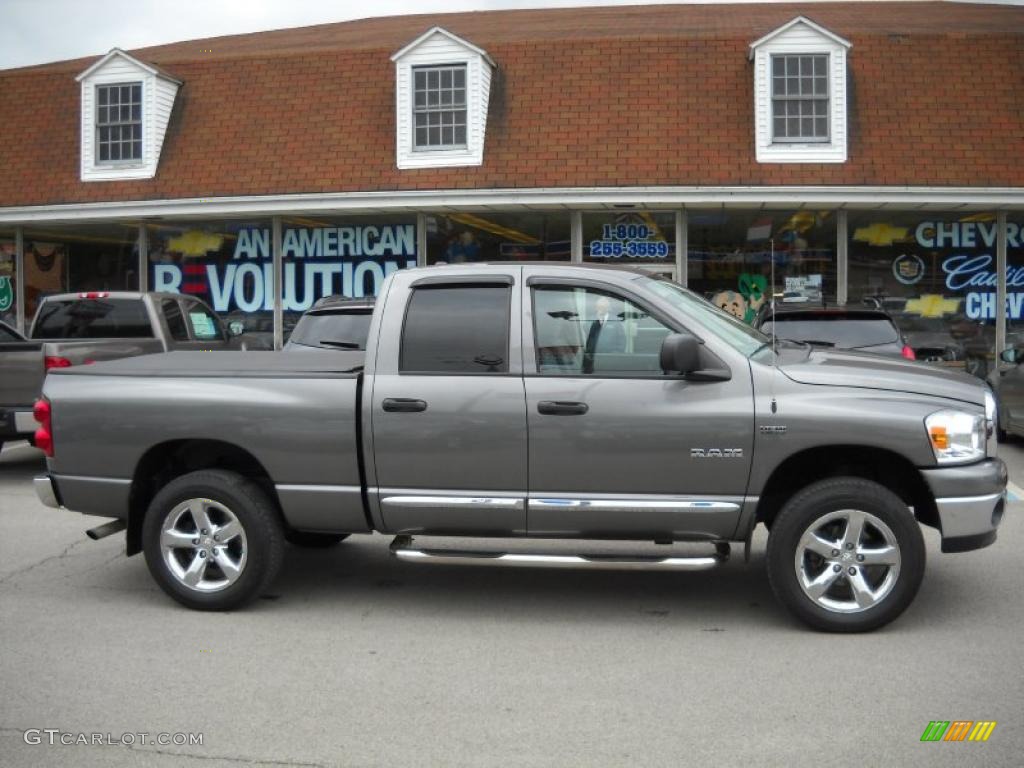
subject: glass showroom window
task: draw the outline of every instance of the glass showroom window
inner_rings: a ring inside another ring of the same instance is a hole
[[[643,266],[675,279],[675,212],[630,211],[629,212],[584,214],[582,219],[583,231],[583,260],[589,262]]]
[[[799,55],[772,55],[772,121],[774,142],[828,142],[830,138],[829,125],[829,54]]]
[[[427,264],[460,263],[484,261],[568,261],[570,257],[570,218],[568,213],[549,214],[481,212],[426,216],[427,248]]]
[[[413,68],[414,88],[413,122],[414,128],[414,150],[456,149],[466,148],[467,134],[466,64]]]
[[[245,335],[243,339],[248,349],[273,349],[274,280],[271,243],[271,221],[266,219],[251,220],[162,222],[147,225],[150,290],[185,294],[200,299],[213,308],[220,318],[230,323],[240,323]]]
[[[834,300],[836,275],[836,224],[834,211],[744,211],[691,209],[688,214],[688,285],[692,289],[746,322],[752,323],[770,295],[771,268],[773,253],[775,264],[775,293],[783,293],[782,301],[793,303],[822,303]]]
[[[17,328],[17,294],[16,249],[15,232],[11,230],[0,230],[0,320],[13,328]]]
[[[327,296],[342,296],[356,299],[373,298],[378,294],[387,276],[400,269],[415,267],[417,263],[416,216],[407,214],[393,215],[373,215],[313,218],[308,216],[282,216],[282,231],[284,339],[288,339],[300,316],[318,300]]]
[[[126,84],[100,85],[96,88],[97,103],[96,122],[96,160],[101,163],[116,163],[138,161],[142,161],[142,83],[127,83]]]
[[[994,213],[946,214],[931,212],[893,212],[875,211],[849,215],[849,301],[884,307],[892,315],[919,359],[985,376],[994,364],[997,273],[996,268],[997,223]],[[1024,219],[1010,218],[1007,225],[1007,347],[1024,347],[1024,239],[1021,234]]]
[[[105,224],[83,223],[72,225],[44,225],[24,230],[24,265],[26,326],[30,325],[40,301],[44,296],[71,291],[101,291],[138,290],[138,226],[130,223],[117,223]]]

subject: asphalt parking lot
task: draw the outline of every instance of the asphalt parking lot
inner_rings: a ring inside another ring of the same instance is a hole
[[[0,766],[201,765],[551,765],[651,766],[660,765],[1020,765],[1024,747],[1024,675],[1022,671],[1024,502],[1012,502],[995,546],[972,554],[940,555],[936,532],[925,529],[929,559],[922,591],[906,614],[886,629],[864,636],[825,636],[799,627],[775,603],[763,572],[763,531],[749,565],[739,555],[718,571],[683,574],[590,572],[415,566],[390,560],[385,536],[359,537],[326,552],[289,549],[281,579],[254,607],[233,614],[200,614],[179,607],[155,587],[141,557],[123,558],[123,535],[92,543],[82,531],[103,521],[39,505],[28,481],[45,467],[39,453],[23,444],[4,447],[0,468]],[[71,734],[202,733],[203,745],[62,745],[26,744],[25,729],[55,729]],[[930,720],[995,720],[998,724],[987,743],[921,743],[922,733]],[[1015,481],[1024,486],[1024,442],[1003,448]]]

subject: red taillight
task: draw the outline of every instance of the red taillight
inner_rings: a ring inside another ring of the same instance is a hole
[[[64,368],[72,366],[72,362],[68,359],[64,357],[54,356],[46,356],[44,359],[44,366],[47,371],[54,368]]]
[[[36,447],[44,451],[47,457],[54,457],[52,432],[51,427],[51,418],[52,414],[50,402],[44,398],[37,400],[33,408],[33,414],[34,418],[41,426],[36,430],[34,437]]]
[[[916,356],[912,348],[907,345],[904,345],[901,353],[903,357],[909,360],[916,360]]]

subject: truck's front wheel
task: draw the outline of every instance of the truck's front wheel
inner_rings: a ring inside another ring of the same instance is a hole
[[[784,506],[775,519],[769,536],[767,559],[769,580],[777,597],[794,615],[817,629],[838,632],[855,632],[873,630],[895,619],[913,601],[922,580],[925,563],[925,549],[920,527],[901,498],[877,483],[857,478],[846,477],[823,480],[800,491]]]
[[[265,591],[280,569],[284,544],[282,528],[272,502],[256,483],[236,473],[220,470],[202,470],[176,478],[157,493],[149,506],[143,526],[143,546],[149,570],[161,588],[177,601],[190,608],[202,610],[228,610],[241,606]]]

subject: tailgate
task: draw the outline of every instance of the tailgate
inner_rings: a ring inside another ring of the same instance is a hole
[[[43,380],[45,374],[43,362],[43,343],[29,341],[0,343],[0,407],[7,408],[15,406],[31,406],[41,393]]]

